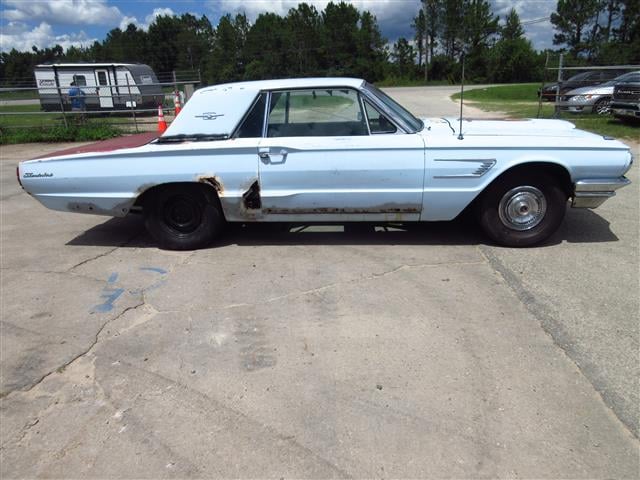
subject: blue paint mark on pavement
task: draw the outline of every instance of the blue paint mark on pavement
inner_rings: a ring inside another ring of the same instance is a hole
[[[105,301],[98,305],[94,306],[91,310],[92,313],[104,313],[108,312],[112,310],[117,299],[124,293],[124,289],[120,288],[114,288],[112,285],[116,282],[118,278],[118,274],[114,272],[109,277],[107,281],[107,285],[103,289],[100,296]]]
[[[163,275],[167,273],[167,271],[161,268],[157,267],[141,267],[140,270],[143,271],[150,271],[158,273]]]

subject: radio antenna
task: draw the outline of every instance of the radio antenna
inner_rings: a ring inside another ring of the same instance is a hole
[[[459,131],[458,140],[462,140],[464,139],[462,131],[463,111],[463,100],[464,90],[465,68],[465,56],[463,52],[461,57],[462,67],[461,81],[460,100],[460,110],[459,127]]]

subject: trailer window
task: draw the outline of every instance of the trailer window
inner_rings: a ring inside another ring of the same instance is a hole
[[[106,72],[102,71],[98,71],[97,74],[98,78],[98,82],[100,86],[108,85],[106,74]]]
[[[74,75],[73,77],[74,83],[75,81],[76,86],[82,87],[87,85],[86,78],[84,75]]]

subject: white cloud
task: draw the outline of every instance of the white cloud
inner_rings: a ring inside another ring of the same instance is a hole
[[[121,30],[125,30],[128,26],[128,25],[132,23],[143,30],[148,30],[150,24],[159,16],[171,16],[175,14],[171,8],[155,8],[150,14],[146,16],[144,22],[139,22],[135,16],[125,16],[121,21],[119,27]]]
[[[74,24],[107,25],[117,24],[121,19],[123,15],[117,7],[108,5],[106,0],[3,0],[5,8],[2,12],[3,18],[10,21],[44,21],[50,24]]]
[[[30,30],[26,24],[19,22],[9,22],[2,30],[0,34],[0,51],[9,51],[14,48],[20,51],[30,51],[32,46],[36,46],[39,48],[51,47],[57,44],[61,45],[65,50],[71,46],[85,46],[90,45],[98,39],[88,37],[84,31],[68,34],[58,35],[54,35],[52,27],[47,22],[42,22],[37,26]]]

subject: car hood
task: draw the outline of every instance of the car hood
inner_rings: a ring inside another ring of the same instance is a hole
[[[605,140],[602,136],[575,128],[573,123],[562,120],[538,119],[507,120],[501,119],[487,119],[479,120],[465,119],[462,123],[462,131],[464,139],[469,141],[467,145],[495,146],[524,147],[529,148],[559,146],[574,146],[606,148],[629,148],[615,140]],[[421,131],[427,144],[440,143],[450,143],[450,139],[455,139],[459,136],[460,121],[456,118],[423,119],[426,127]]]
[[[573,123],[562,120],[532,119],[515,120],[495,119],[480,120],[464,119],[462,123],[462,135],[483,136],[575,136],[575,132],[580,132]],[[446,133],[455,135],[459,134],[460,123],[458,118],[442,118],[440,119],[424,119],[425,126],[424,133]]]

